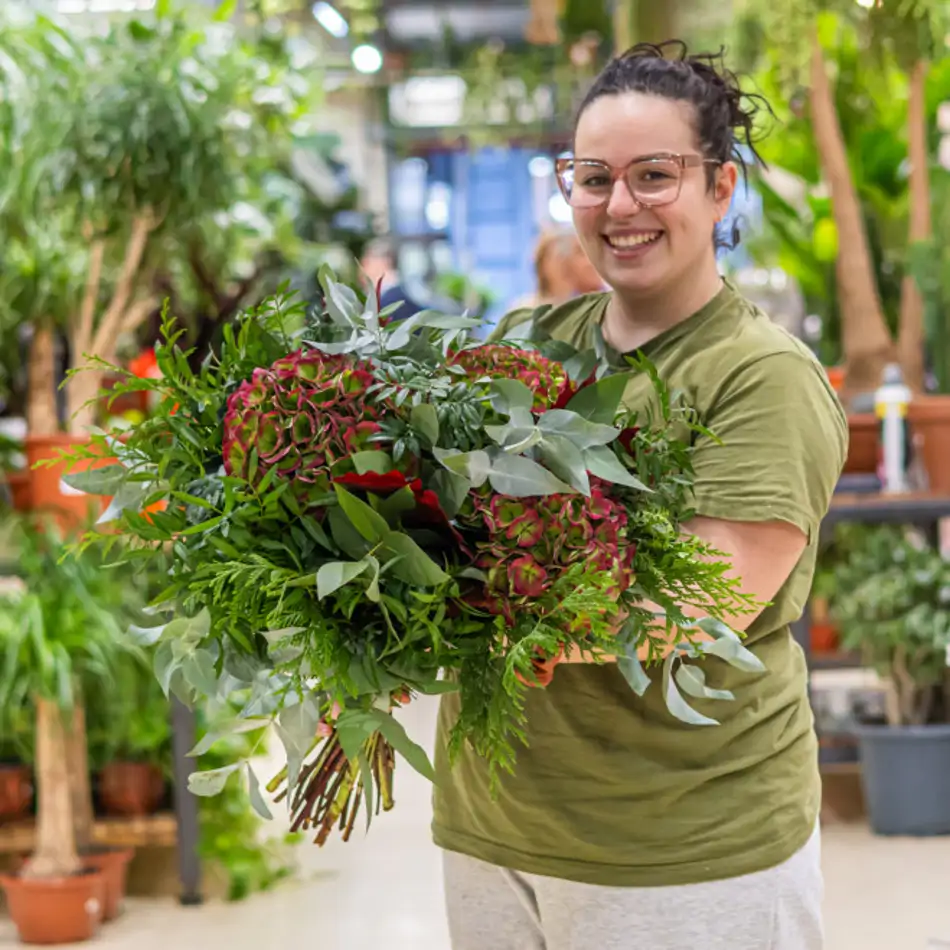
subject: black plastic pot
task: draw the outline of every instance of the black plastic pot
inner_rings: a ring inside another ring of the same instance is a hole
[[[950,725],[907,727],[861,725],[857,728],[862,766],[862,777],[870,824],[875,833],[883,835],[924,836],[950,835]]]

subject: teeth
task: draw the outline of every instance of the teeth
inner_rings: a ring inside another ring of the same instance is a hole
[[[661,236],[661,232],[654,232],[650,233],[643,233],[632,235],[620,235],[609,237],[608,241],[613,247],[622,248],[631,248],[654,242]]]

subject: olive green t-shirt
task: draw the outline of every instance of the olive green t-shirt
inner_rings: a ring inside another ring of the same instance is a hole
[[[846,419],[824,373],[809,351],[725,283],[720,293],[698,313],[650,341],[642,350],[672,388],[681,390],[721,442],[700,436],[694,437],[695,509],[699,515],[725,520],[790,522],[807,534],[808,547],[779,593],[749,627],[747,644],[768,669],[761,675],[738,672],[714,657],[703,660],[709,686],[734,691],[735,701],[695,701],[697,710],[720,721],[720,726],[691,727],[669,715],[660,691],[658,668],[649,671],[655,685],[638,699],[615,665],[561,665],[548,689],[531,689],[527,706],[527,747],[518,746],[515,775],[504,777],[499,796],[492,800],[485,763],[468,748],[450,769],[444,743],[458,708],[458,697],[445,696],[441,707],[436,765],[434,836],[437,845],[499,866],[584,883],[613,886],[667,886],[722,879],[777,866],[804,846],[815,828],[820,802],[817,748],[808,696],[806,661],[788,626],[801,615],[813,578],[818,530],[843,466],[847,441]],[[590,295],[548,312],[538,322],[551,336],[583,349],[593,344],[592,328],[604,319],[608,296]],[[646,378],[636,377],[626,393],[630,409],[644,408],[653,391]],[[507,317],[495,337],[515,338],[528,313]]]

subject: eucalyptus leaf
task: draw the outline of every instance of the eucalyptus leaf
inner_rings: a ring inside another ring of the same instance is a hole
[[[528,497],[552,494],[574,493],[574,488],[559,479],[551,472],[534,461],[523,456],[504,454],[499,454],[490,461],[489,480],[492,487],[497,493],[514,497]]]
[[[249,799],[253,808],[258,815],[266,820],[272,820],[273,816],[262,794],[259,780],[250,762],[246,762],[246,766],[248,783],[248,791]]]
[[[751,673],[762,673],[766,671],[766,667],[758,657],[745,647],[738,638],[724,637],[718,640],[696,644],[704,654],[720,658],[731,666],[741,671]]]
[[[217,769],[195,772],[188,776],[188,789],[194,795],[202,797],[210,797],[219,794],[224,788],[230,776],[239,770],[242,763],[234,763]]]
[[[593,446],[584,452],[585,463],[590,474],[607,481],[648,493],[653,493],[651,489],[629,471],[617,457],[613,449],[608,446]]]
[[[637,696],[642,697],[652,685],[652,681],[643,666],[637,651],[637,643],[627,640],[622,642],[622,655],[618,656],[617,663],[619,670]]]
[[[534,402],[534,394],[528,386],[518,379],[493,379],[490,386],[490,392],[493,404],[497,411],[504,415],[510,415],[513,408],[519,408],[530,411]]]
[[[662,678],[663,695],[668,711],[677,719],[689,725],[698,726],[718,725],[718,721],[701,714],[687,704],[680,693],[674,680],[674,665],[679,662],[675,654],[671,653],[664,662]]]
[[[467,478],[459,475],[448,469],[442,469],[435,472],[431,480],[431,487],[438,497],[441,508],[448,518],[454,518],[460,510],[470,490],[470,483]]]
[[[434,453],[437,460],[449,471],[468,479],[472,487],[477,488],[482,486],[487,479],[491,468],[491,458],[487,452],[480,450],[464,453],[454,450],[446,450],[435,448]]]
[[[275,729],[283,745],[287,758],[288,787],[292,789],[296,786],[303,760],[316,742],[316,732],[320,719],[319,707],[313,697],[307,696],[302,703],[282,709],[278,717]]]
[[[591,492],[590,483],[583,454],[579,448],[565,437],[554,435],[547,435],[541,440],[538,450],[542,463],[558,477],[586,496],[590,496]]]
[[[237,719],[221,727],[206,733],[196,745],[186,754],[190,757],[199,757],[207,753],[218,741],[229,736],[251,732],[271,726],[271,719]]]
[[[543,414],[539,419],[538,426],[542,432],[561,436],[569,440],[580,449],[583,450],[597,446],[607,445],[617,439],[620,433],[616,427],[592,422],[572,411],[553,409]]]
[[[361,560],[366,554],[370,548],[369,542],[360,534],[340,507],[334,507],[329,509],[327,516],[333,541],[343,552],[354,560]]]
[[[340,588],[351,582],[365,572],[370,565],[366,559],[356,562],[332,562],[322,565],[317,573],[317,593],[318,599],[322,600]]]
[[[676,682],[683,692],[695,698],[713,700],[734,700],[734,694],[730,691],[711,688],[706,685],[705,671],[697,666],[680,663],[675,672]]]
[[[121,485],[105,510],[95,523],[99,525],[106,524],[118,519],[125,510],[140,511],[145,500],[152,492],[152,486],[143,482],[128,482]]]
[[[113,495],[122,487],[129,475],[129,470],[123,465],[116,463],[97,468],[90,468],[83,471],[72,472],[63,476],[63,481],[72,488],[82,493],[94,495]]]

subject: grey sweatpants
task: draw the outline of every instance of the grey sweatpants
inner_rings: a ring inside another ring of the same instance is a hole
[[[820,835],[817,829],[807,846],[782,865],[760,872],[716,882],[667,887],[621,888],[588,885],[511,871],[449,851],[443,857],[452,950],[823,950],[821,912],[823,885],[820,864]]]

